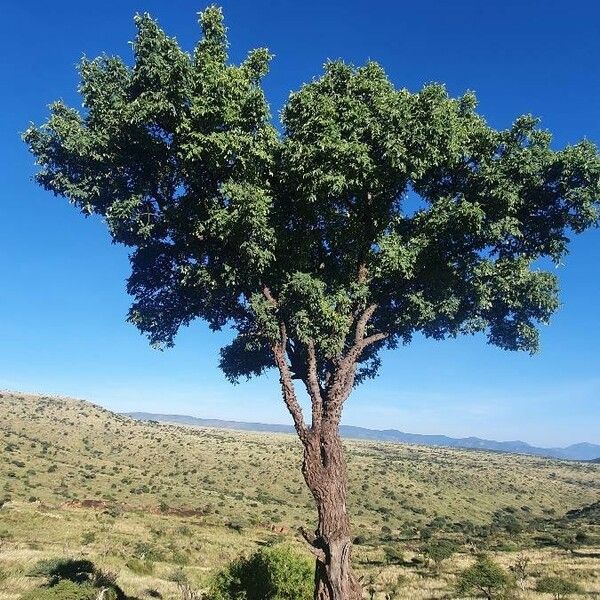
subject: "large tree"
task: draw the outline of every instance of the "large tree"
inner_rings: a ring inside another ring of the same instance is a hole
[[[357,68],[339,61],[326,63],[323,74],[291,95],[283,110],[280,131],[272,123],[261,85],[271,57],[266,49],[253,50],[241,65],[230,65],[221,10],[212,6],[200,15],[203,38],[189,55],[147,15],[137,16],[133,66],[108,55],[80,63],[83,112],[57,101],[46,124],[29,127],[24,136],[39,165],[37,180],[44,188],[68,199],[86,215],[101,214],[115,242],[130,246],[132,271],[127,289],[134,299],[128,318],[158,346],[171,346],[179,328],[200,317],[214,329],[232,328],[238,335],[221,352],[220,367],[232,382],[275,368],[279,372],[282,394],[304,449],[303,475],[319,510],[315,533],[303,532],[317,558],[315,595],[321,599],[358,599],[361,589],[352,571],[345,460],[339,430],[342,407],[355,386],[378,372],[380,350],[409,343],[415,332],[436,339],[482,332],[490,343],[505,349],[533,352],[538,348],[537,324],[546,322],[558,305],[556,276],[543,267],[564,257],[570,236],[598,223],[600,160],[595,146],[587,141],[554,152],[549,136],[530,115],[519,118],[508,130],[494,130],[477,114],[474,94],[451,99],[442,85],[428,85],[416,94],[394,86],[374,61]],[[301,382],[312,402],[310,420],[303,415],[295,384]]]

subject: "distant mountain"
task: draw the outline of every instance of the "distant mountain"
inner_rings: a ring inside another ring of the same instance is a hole
[[[521,441],[511,441],[501,442],[474,437],[460,438],[453,438],[442,435],[424,435],[407,433],[392,429],[384,430],[377,430],[347,425],[343,425],[340,429],[342,436],[347,438],[435,446],[487,450],[510,453],[528,454],[555,458],[575,460],[593,460],[600,463],[600,445],[588,443],[580,443],[571,445],[564,448],[542,448],[533,446]],[[263,432],[288,433],[294,433],[292,425],[271,424],[231,421],[215,419],[205,419],[182,415],[171,415],[140,412],[132,412],[125,415],[138,420],[163,422],[198,427],[206,427]]]

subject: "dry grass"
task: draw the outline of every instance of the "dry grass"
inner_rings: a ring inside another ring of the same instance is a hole
[[[119,573],[119,582],[129,594],[148,599],[148,590],[157,590],[166,600],[178,598],[176,586],[170,579],[175,571],[182,568],[197,588],[206,586],[211,572],[236,556],[281,538],[302,547],[294,532],[298,526],[313,522],[313,506],[300,478],[300,446],[292,436],[190,428],[137,422],[80,401],[4,393],[0,398],[0,498],[9,499],[0,510],[0,569],[10,575],[0,582],[0,600],[14,600],[37,583],[25,575],[40,558],[63,556],[90,558],[102,568]],[[418,535],[426,524],[443,517],[448,536],[458,536],[465,526],[488,525],[499,510],[512,506],[524,518],[551,521],[569,510],[597,501],[600,496],[600,465],[494,453],[352,441],[347,443],[351,491],[350,504],[355,532],[367,540],[354,548],[357,565],[362,575],[376,577],[379,598],[385,583],[404,576],[399,598],[444,598],[452,596],[457,573],[474,559],[464,551],[445,562],[437,573],[424,566],[387,566],[383,560],[383,537],[402,547],[407,559],[418,553]],[[533,590],[536,575],[562,575],[579,582],[589,595],[600,593],[600,557],[579,556],[561,549],[526,549],[532,574],[521,597],[544,599]],[[515,559],[515,552],[497,551],[502,546],[526,547],[531,538],[503,536],[489,547],[499,562],[508,568]],[[594,540],[600,525],[586,522],[585,526]],[[581,527],[581,522],[567,522],[560,527]]]

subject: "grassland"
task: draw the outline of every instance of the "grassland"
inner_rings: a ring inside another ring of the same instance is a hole
[[[301,448],[293,436],[200,429],[135,421],[82,401],[5,393],[0,398],[0,574],[0,600],[16,600],[24,590],[37,583],[25,574],[38,559],[53,556],[84,556],[119,575],[119,583],[130,595],[178,599],[174,573],[183,569],[195,586],[202,589],[213,571],[237,555],[278,539],[302,547],[295,530],[314,521],[313,506],[300,475]],[[458,571],[472,560],[472,551],[484,548],[508,568],[520,552],[529,556],[531,576],[521,596],[543,598],[531,590],[536,574],[563,574],[576,579],[590,597],[600,593],[600,506],[600,464],[462,450],[352,441],[347,443],[350,484],[350,505],[356,537],[355,557],[362,576],[381,591],[387,581],[403,575],[402,598],[448,598]],[[441,536],[456,540],[462,549],[433,572],[422,557],[422,541]]]

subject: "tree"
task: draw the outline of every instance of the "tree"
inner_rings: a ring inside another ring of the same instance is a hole
[[[487,557],[481,557],[474,564],[463,571],[459,577],[457,588],[458,594],[485,598],[488,600],[494,600],[503,596],[511,589],[513,583],[511,577],[496,563]]]
[[[581,587],[577,584],[559,577],[552,577],[546,576],[537,581],[536,588],[537,592],[552,594],[555,600],[561,600],[572,594],[582,593]]]
[[[423,552],[433,563],[435,567],[435,570],[439,570],[443,561],[449,559],[458,549],[457,544],[449,540],[439,539],[441,540],[433,540],[427,543],[423,548]]]
[[[326,63],[323,75],[291,95],[282,113],[282,133],[273,126],[261,84],[271,58],[267,49],[254,50],[240,66],[228,63],[226,33],[220,9],[211,6],[199,16],[203,37],[190,56],[147,15],[137,16],[133,67],[110,55],[80,63],[84,111],[80,112],[56,101],[45,125],[29,127],[23,136],[40,165],[36,180],[46,189],[69,200],[86,215],[101,215],[115,241],[130,247],[132,272],[126,287],[134,299],[128,318],[158,347],[172,347],[178,329],[199,317],[217,331],[230,326],[238,335],[222,350],[220,366],[232,383],[274,367],[279,372],[282,394],[305,452],[302,471],[318,508],[316,533],[303,532],[317,558],[316,597],[324,599],[359,598],[361,589],[352,570],[345,459],[338,429],[343,406],[354,387],[377,374],[380,350],[408,343],[417,332],[435,340],[482,332],[490,343],[505,349],[534,352],[538,346],[537,324],[546,322],[558,306],[556,276],[544,269],[546,257],[557,263],[565,256],[570,236],[598,223],[600,158],[589,140],[554,152],[548,135],[531,115],[519,118],[509,129],[496,131],[477,112],[473,93],[452,99],[442,85],[426,85],[418,94],[395,88],[377,63],[356,67],[338,61]],[[300,381],[310,398],[311,420],[302,413],[295,382]],[[411,210],[409,199],[419,198],[420,208]]]

